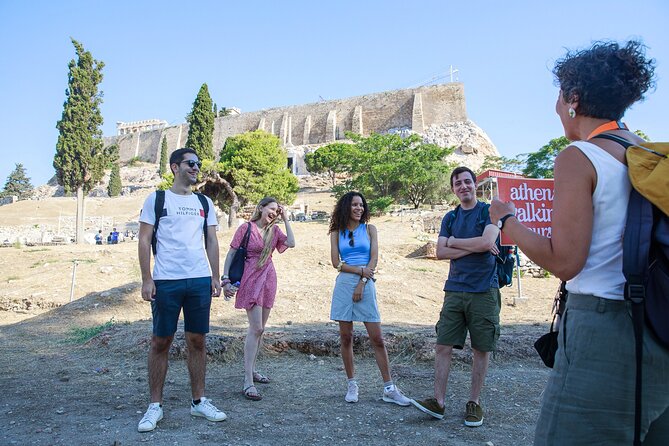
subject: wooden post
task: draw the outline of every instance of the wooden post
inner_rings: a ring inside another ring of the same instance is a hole
[[[69,302],[71,303],[73,300],[74,291],[76,279],[76,271],[78,263],[78,260],[74,260],[73,263],[72,279],[71,284],[71,289]]]

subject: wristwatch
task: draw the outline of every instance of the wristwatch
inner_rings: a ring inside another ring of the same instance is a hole
[[[364,277],[360,280],[364,283],[367,283],[368,282],[368,278]]]
[[[516,216],[512,213],[509,213],[498,220],[497,225],[500,230],[502,230],[505,222],[507,219],[511,217],[515,217]]]

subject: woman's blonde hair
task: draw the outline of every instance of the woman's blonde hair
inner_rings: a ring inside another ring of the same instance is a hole
[[[274,233],[273,228],[276,224],[277,218],[276,218],[262,228],[263,248],[257,265],[261,269],[267,261],[271,253],[274,239]],[[250,219],[251,222],[255,222],[261,218],[263,208],[272,203],[279,203],[274,197],[264,197],[257,205]]]

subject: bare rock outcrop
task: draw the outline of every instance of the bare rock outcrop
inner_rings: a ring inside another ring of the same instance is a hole
[[[439,124],[433,124],[428,128],[423,136],[424,141],[428,143],[433,143],[443,147],[455,147],[455,151],[448,159],[459,164],[465,165],[473,170],[478,170],[483,163],[486,156],[500,156],[499,152],[486,133],[471,120],[466,121],[450,122]]]

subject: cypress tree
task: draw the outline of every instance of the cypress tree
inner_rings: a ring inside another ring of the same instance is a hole
[[[161,143],[160,161],[159,170],[159,174],[161,178],[167,171],[168,155],[168,150],[167,145],[166,136],[164,136]]]
[[[120,168],[118,163],[114,163],[111,172],[107,191],[110,197],[115,197],[120,195],[122,188],[122,184],[120,174]]]
[[[17,196],[20,199],[27,199],[31,197],[33,189],[30,179],[26,175],[26,170],[21,163],[16,163],[14,169],[7,178],[3,191],[0,194],[3,197]]]
[[[77,192],[76,241],[80,244],[83,240],[83,209],[84,196],[104,175],[105,160],[101,127],[103,120],[99,107],[102,102],[102,92],[97,89],[103,77],[102,72],[105,63],[93,59],[92,54],[84,49],[80,43],[72,39],[77,57],[69,62],[68,85],[62,116],[56,126],[59,132],[53,164],[56,171],[56,177],[59,185],[63,186],[66,193]]]
[[[114,164],[118,162],[120,158],[118,145],[114,144],[103,149],[104,165],[103,163],[104,169],[111,169]]]
[[[188,136],[186,146],[195,150],[200,160],[214,158],[213,143],[214,121],[213,102],[209,94],[208,87],[205,82],[201,87],[193,104],[193,108],[186,118],[189,125]]]

